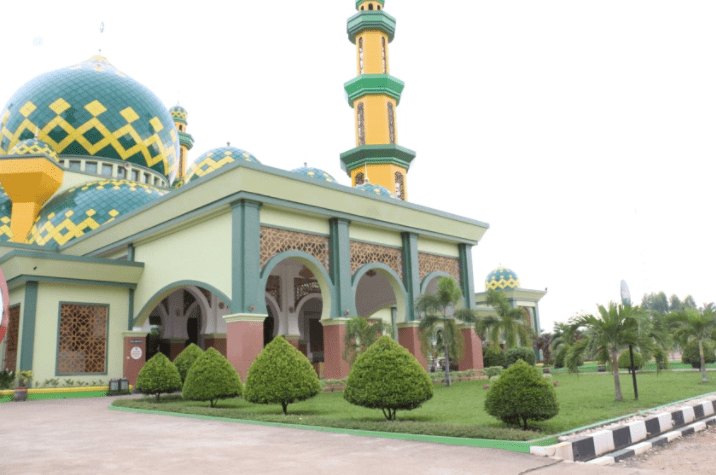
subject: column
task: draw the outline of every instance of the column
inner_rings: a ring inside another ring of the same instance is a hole
[[[21,308],[22,314],[21,320],[22,324],[22,336],[20,350],[19,368],[21,371],[33,369],[33,360],[36,318],[36,313],[38,293],[38,281],[27,281],[25,288],[24,304]]]
[[[409,350],[409,351],[418,361],[423,367],[427,371],[428,364],[426,359],[423,355],[421,349],[419,335],[419,321],[409,321],[407,322],[402,322],[397,324],[398,328],[398,340],[399,344]]]
[[[417,247],[418,235],[414,233],[405,232],[401,234],[402,240],[403,274],[403,281],[406,291],[406,310],[405,321],[412,321],[416,320],[416,316],[414,306],[414,302],[420,293],[419,262],[418,251]]]
[[[331,312],[332,318],[340,318],[349,315],[357,315],[357,311],[355,307],[355,302],[351,284],[351,273],[349,227],[350,221],[339,218],[333,218],[329,220],[330,237],[329,241],[330,251],[330,276],[335,289],[335,294],[332,300],[333,302]]]
[[[123,353],[123,377],[127,379],[130,385],[135,385],[137,377],[146,360],[146,338],[147,332],[137,331],[126,331],[122,333],[124,350]]]
[[[265,304],[264,289],[260,288],[260,221],[259,217],[260,203],[248,200],[240,200],[232,204],[232,301],[231,308],[233,313],[238,314],[257,312],[265,313]],[[230,336],[228,344],[231,345]]]
[[[343,359],[343,355],[345,348],[345,326],[348,320],[344,318],[335,318],[320,320],[323,326],[324,338],[324,379],[341,379],[347,377],[350,371],[350,365]]]
[[[473,324],[463,324],[459,326],[463,336],[465,344],[465,356],[460,360],[458,368],[460,372],[469,369],[480,369],[484,368],[482,354],[482,345],[479,337],[476,333]]]
[[[205,348],[212,347],[221,353],[225,358],[227,355],[227,338],[226,334],[220,333],[213,334],[206,334],[204,337],[204,344]]]
[[[475,299],[472,258],[472,245],[462,244],[462,243],[458,245],[459,257],[459,263],[461,282],[461,290],[463,294],[463,303],[466,309],[476,309]]]
[[[227,346],[226,357],[232,364],[239,374],[242,380],[245,381],[250,367],[254,360],[263,348],[263,321],[269,315],[265,314],[251,314],[243,313],[223,316],[227,326]]]

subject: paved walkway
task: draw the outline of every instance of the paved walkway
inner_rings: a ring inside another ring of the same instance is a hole
[[[424,474],[428,475],[487,474],[509,475],[527,472],[531,475],[578,474],[648,475],[662,472],[626,468],[573,464],[507,451],[375,438],[158,415],[151,415],[107,410],[112,398],[88,398],[84,399],[46,400],[0,404],[0,474],[110,474],[121,473],[144,474],[224,474],[339,475]]]

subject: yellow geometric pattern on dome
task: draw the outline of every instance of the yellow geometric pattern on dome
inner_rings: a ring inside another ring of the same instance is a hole
[[[235,161],[231,151],[224,151],[223,155],[214,159],[213,154],[208,154],[208,156],[200,162],[192,164],[186,177],[190,178],[195,175],[199,177],[202,177],[226,165]],[[246,161],[253,161],[248,153],[244,153],[242,154]]]
[[[180,119],[187,120],[189,114],[185,111],[183,111],[175,109],[171,109],[170,112],[170,116],[175,119]]]
[[[504,267],[499,267],[492,272],[485,283],[486,290],[503,290],[506,288],[520,288],[520,281],[512,271]],[[497,275],[499,275],[499,279],[497,279]],[[504,276],[507,275],[507,280]]]
[[[13,234],[11,230],[11,220],[9,216],[4,216],[0,218],[0,236],[6,236],[11,242],[13,238]]]
[[[9,155],[45,155],[57,162],[59,161],[56,152],[46,144],[42,144],[34,143],[28,144],[27,141],[22,141],[10,149]]]
[[[83,107],[94,116],[76,128],[59,115],[70,106],[64,99],[59,98],[48,107],[58,116],[51,120],[41,129],[26,117],[34,110],[34,105],[29,101],[19,109],[25,118],[13,135],[5,126],[5,122],[10,114],[9,108],[2,115],[2,128],[0,132],[0,142],[4,136],[9,140],[9,150],[19,141],[23,132],[28,131],[33,134],[37,133],[37,138],[48,144],[56,151],[61,154],[69,145],[76,141],[92,156],[109,145],[113,146],[122,160],[126,160],[138,153],[142,154],[148,167],[153,167],[162,161],[167,175],[171,174],[176,167],[175,147],[166,148],[158,134],[164,127],[158,117],[151,118],[149,122],[155,128],[154,133],[144,141],[131,124],[140,117],[130,106],[120,112],[127,124],[113,131],[108,129],[97,117],[108,109],[98,100],[94,100]],[[49,134],[57,127],[62,128],[68,135],[59,142],[54,141]],[[94,128],[101,134],[102,139],[93,144],[83,135]],[[132,147],[125,149],[119,139],[127,135],[131,136],[135,143]],[[155,157],[151,156],[150,147],[158,147],[159,153]],[[176,140],[176,135],[172,129],[172,137]],[[174,163],[172,168],[169,163]],[[29,110],[27,114],[23,112]]]

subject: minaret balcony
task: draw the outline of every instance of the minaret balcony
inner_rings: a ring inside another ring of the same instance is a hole
[[[180,144],[180,146],[186,147],[189,150],[191,150],[193,146],[194,142],[192,135],[185,132],[178,132]]]
[[[404,82],[388,74],[369,74],[365,75],[361,75],[345,83],[344,87],[348,97],[349,106],[353,107],[354,101],[367,94],[384,94],[389,96],[396,100],[396,105],[399,104],[402,91],[404,87]]]
[[[396,20],[382,10],[376,11],[361,11],[348,19],[347,30],[348,36],[351,42],[355,44],[357,36],[364,31],[369,30],[378,30],[384,32],[388,37],[388,41],[392,42],[395,34]]]
[[[340,155],[341,164],[341,168],[348,173],[354,169],[365,165],[376,164],[393,164],[402,167],[407,171],[411,162],[416,156],[416,152],[396,144],[378,144],[376,145],[365,145],[354,148]]]

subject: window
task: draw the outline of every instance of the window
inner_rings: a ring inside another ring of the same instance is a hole
[[[373,4],[371,4],[373,3],[369,4],[369,10],[373,10]]]
[[[365,135],[364,112],[364,107],[362,102],[358,104],[357,116],[358,114],[358,138],[359,146],[365,145]]]
[[[363,172],[358,172],[355,176],[355,184],[356,186],[364,184],[364,176]]]
[[[379,5],[377,5],[377,10],[381,10],[381,6]]]
[[[146,173],[143,175],[142,182],[145,183],[149,184],[150,182],[150,176]]]
[[[77,160],[71,160],[69,163],[69,169],[72,171],[80,171],[81,162]]]
[[[126,176],[126,168],[123,166],[118,166],[117,171],[117,178],[120,179],[124,179]]]
[[[399,172],[395,172],[395,186],[396,194],[401,200],[405,200],[404,179],[403,174]]]
[[[112,175],[112,165],[107,164],[103,164],[102,167],[102,175],[105,176],[111,177]]]
[[[359,39],[359,61],[360,75],[364,74],[364,58],[363,43],[363,39],[361,36]]]
[[[385,37],[382,37],[382,59],[383,73],[387,73],[387,69],[386,50],[386,41]]]
[[[390,143],[395,145],[395,125],[394,110],[392,102],[388,102],[388,113],[389,127]]]
[[[60,304],[60,319],[58,341],[57,374],[106,374],[107,323],[108,319],[108,307],[104,305],[70,304]]]
[[[138,171],[133,169],[132,171],[131,169],[131,180],[136,181],[138,181]]]
[[[97,174],[97,163],[95,162],[86,162],[85,165],[85,173],[92,174]]]

